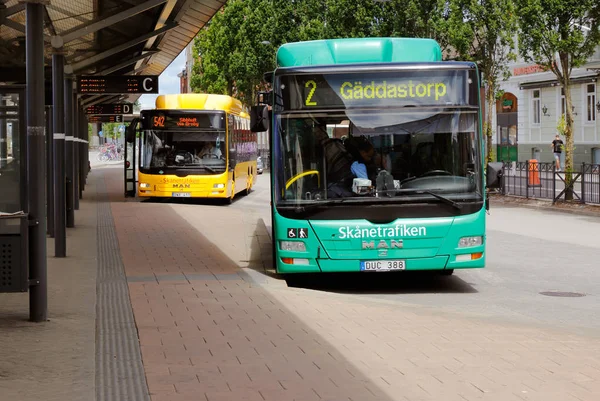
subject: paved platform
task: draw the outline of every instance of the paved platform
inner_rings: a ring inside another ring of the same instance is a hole
[[[8,346],[0,347],[0,400],[197,400],[208,401],[231,400],[285,401],[316,400],[394,400],[595,401],[600,393],[600,335],[594,332],[574,334],[566,328],[559,330],[542,325],[500,321],[485,315],[449,313],[430,307],[356,297],[349,294],[289,287],[270,271],[270,240],[262,217],[251,208],[123,200],[120,168],[95,168],[90,178],[97,195],[86,198],[76,217],[82,224],[70,232],[70,256],[50,271],[52,283],[50,322],[38,325],[22,322],[28,313],[24,296],[0,295],[0,336]]]

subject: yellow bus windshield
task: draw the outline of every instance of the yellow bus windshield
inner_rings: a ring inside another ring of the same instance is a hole
[[[225,112],[203,111],[190,112],[174,111],[162,111],[146,115],[142,125],[142,145],[140,159],[140,172],[148,174],[175,174],[179,170],[185,170],[187,175],[221,174],[227,170],[226,131],[226,116]]]

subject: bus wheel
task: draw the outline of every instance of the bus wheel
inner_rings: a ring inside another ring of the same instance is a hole
[[[440,271],[441,275],[443,275],[448,276],[453,275],[454,271],[454,269],[445,269]]]

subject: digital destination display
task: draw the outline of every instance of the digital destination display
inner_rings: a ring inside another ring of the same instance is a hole
[[[86,114],[95,115],[99,115],[132,114],[133,112],[133,103],[124,103],[122,104],[100,104],[89,106],[85,109]]]
[[[129,93],[138,94],[158,94],[159,90],[158,82],[158,76],[128,76],[109,75],[107,76],[77,76],[77,93],[82,94],[125,94]]]
[[[281,81],[280,88],[284,109],[289,110],[347,108],[380,107],[467,106],[476,106],[478,102],[477,82],[474,72],[469,70],[438,70],[404,71],[397,71],[348,73],[338,74],[285,75],[280,77]]]
[[[207,112],[166,111],[156,110],[151,111],[142,112],[142,124],[145,129],[162,130],[195,129],[217,129],[221,130],[225,129],[225,117],[224,113]]]
[[[107,122],[108,123],[121,122],[125,121],[124,120],[122,115],[92,115],[88,117],[88,122],[91,123]]]
[[[196,127],[196,128],[200,127],[200,122],[198,117],[171,117],[170,123],[173,124],[177,127]],[[164,129],[167,121],[167,117],[163,115],[153,116],[151,122],[151,127],[153,128]]]

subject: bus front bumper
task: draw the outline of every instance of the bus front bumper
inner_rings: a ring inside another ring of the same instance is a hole
[[[293,273],[346,272],[363,272],[365,273],[383,271],[423,271],[461,269],[484,268],[485,264],[485,253],[481,252],[476,254],[456,255],[442,255],[433,257],[423,258],[404,259],[402,268],[387,270],[361,270],[362,260],[307,259],[299,258],[285,258],[277,257],[277,272],[282,274]],[[381,259],[380,262],[386,262],[388,259]]]
[[[138,197],[153,197],[176,198],[228,198],[229,195],[226,189],[216,189],[212,190],[180,192],[172,191],[155,191],[138,189]]]

